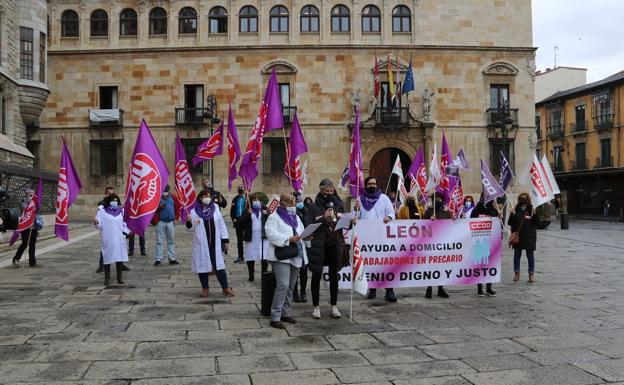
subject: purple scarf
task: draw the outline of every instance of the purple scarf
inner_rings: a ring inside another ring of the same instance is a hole
[[[289,213],[287,209],[285,207],[279,206],[276,210],[277,213],[282,220],[283,221],[294,229],[296,230],[298,226],[297,216],[298,215]]]
[[[379,198],[380,198],[381,194],[381,190],[377,189],[376,192],[371,194],[364,190],[364,194],[360,198],[363,207],[366,211],[370,211],[376,203]]]
[[[204,205],[200,203],[201,204],[196,204],[195,208],[194,209],[196,213],[201,219],[205,220],[209,220],[213,219],[214,212],[215,208],[215,204],[213,203],[212,203],[208,205]]]
[[[256,217],[257,218],[258,218],[262,209],[260,208],[252,208],[253,213]]]
[[[114,217],[118,216],[122,211],[121,207],[113,208],[111,208],[110,206],[105,208],[105,212]]]

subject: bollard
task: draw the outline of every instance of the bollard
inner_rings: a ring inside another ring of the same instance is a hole
[[[569,228],[569,214],[565,213],[561,213],[560,216],[561,229],[564,230],[570,229]]]

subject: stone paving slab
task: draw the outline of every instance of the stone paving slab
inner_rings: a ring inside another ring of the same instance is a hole
[[[454,359],[499,354],[510,354],[523,352],[529,349],[511,340],[504,339],[502,340],[486,340],[458,343],[440,344],[420,347],[423,352],[437,359]]]
[[[142,342],[138,344],[133,358],[142,359],[155,359],[168,358],[226,356],[242,354],[237,339],[226,339],[227,340],[192,341]]]
[[[397,347],[393,348],[387,347],[382,348],[370,349],[363,349],[359,351],[366,359],[374,365],[400,363],[406,363],[430,361],[432,358],[424,353],[419,349],[415,347]]]
[[[331,371],[325,369],[313,369],[309,370],[302,370],[266,373],[253,373],[250,375],[253,385],[290,385],[294,384],[301,385],[326,385],[339,383],[336,377]]]
[[[352,350],[341,350],[339,351],[305,353],[291,353],[290,358],[298,369],[334,368],[347,366],[350,367],[370,365],[364,356],[357,352]]]
[[[613,382],[614,381],[624,381],[624,359],[612,359],[608,360],[578,362],[574,364],[574,365],[588,372],[605,380]]]
[[[577,385],[598,384],[603,382],[600,378],[592,375],[578,368],[566,364],[561,366],[554,366],[534,367],[527,369],[506,370],[491,372],[485,372],[474,374],[466,374],[463,376],[475,385],[525,385],[529,384],[534,385]]]
[[[210,359],[202,358],[186,358],[182,359],[146,360],[116,361],[99,361],[92,364],[86,374],[84,379],[135,379],[159,377],[203,376],[205,375],[216,374],[216,363],[214,358]]]
[[[214,376],[188,377],[151,378],[149,379],[143,379],[136,381],[132,381],[132,385],[173,385],[171,384],[180,385],[246,385],[251,384],[248,375],[216,375]]]
[[[343,383],[349,383],[369,381],[389,381],[418,378],[455,375],[475,372],[476,371],[460,361],[452,360],[446,361],[433,361],[417,363],[380,365],[361,367],[335,368],[333,371]]]

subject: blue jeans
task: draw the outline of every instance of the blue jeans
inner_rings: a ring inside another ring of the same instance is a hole
[[[290,313],[290,309],[292,301],[293,290],[299,274],[299,269],[289,263],[275,262],[271,262],[275,274],[276,282],[276,287],[271,308],[271,321],[280,321],[282,316],[286,317],[291,315]]]
[[[528,261],[528,272],[530,273],[534,273],[535,265],[534,250],[525,250],[526,252],[527,257]],[[518,273],[519,271],[520,273],[520,261],[523,249],[514,249],[514,272]]]
[[[155,261],[162,261],[163,251],[163,238],[166,238],[167,244],[168,255],[168,259],[171,261],[175,260],[175,252],[174,248],[175,244],[174,239],[174,222],[167,222],[159,221],[156,226],[156,240]]]
[[[226,272],[223,268],[223,270],[217,270],[215,274],[223,290],[224,289],[228,288],[228,285]],[[209,287],[209,277],[208,273],[198,273],[198,276],[203,289],[208,289]]]

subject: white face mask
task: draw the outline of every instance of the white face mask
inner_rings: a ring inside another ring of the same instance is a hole
[[[207,205],[209,205],[211,202],[212,201],[210,197],[206,197],[202,198],[202,204]]]
[[[289,206],[291,207],[286,207],[286,210],[291,214],[296,214],[296,207],[294,206]]]
[[[164,197],[168,197],[169,196],[169,192],[164,192],[163,195]]]
[[[253,201],[252,203],[252,207],[257,209],[261,208],[261,202],[259,201]]]
[[[118,202],[116,201],[111,201],[109,205],[111,209],[112,208],[114,209],[118,207]]]

